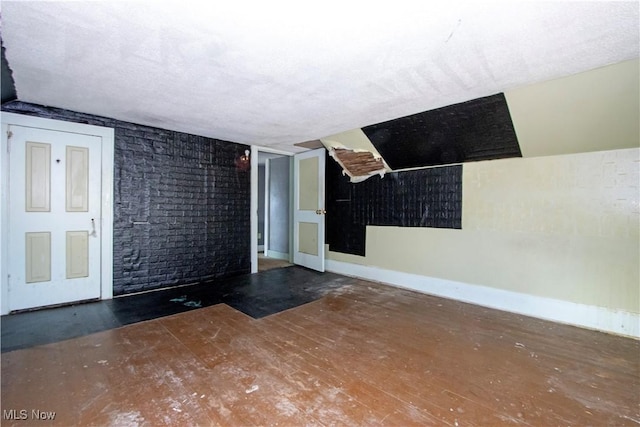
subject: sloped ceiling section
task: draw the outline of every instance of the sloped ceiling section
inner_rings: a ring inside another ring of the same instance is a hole
[[[362,129],[380,153],[391,169],[397,170],[429,166],[462,163],[468,161],[487,160],[511,157],[521,157],[521,152],[503,93],[491,96],[478,99],[421,113],[366,127]]]
[[[331,155],[340,165],[353,182],[358,182],[377,174],[384,175],[385,172],[434,166],[457,164],[471,161],[488,160],[522,156],[514,128],[504,94],[494,95],[404,117],[321,139]],[[347,163],[339,155],[344,154],[346,149],[359,152],[359,156],[352,156]],[[380,165],[376,167],[372,164],[371,159],[379,159]]]
[[[19,100],[235,142],[265,146],[293,152],[305,150],[293,144],[504,92],[510,89],[584,71],[638,57],[638,2],[436,1],[362,2],[329,1],[316,3],[282,1],[258,2],[248,1],[186,2],[109,1],[74,2],[62,1],[2,1],[2,35]]]
[[[640,112],[640,62],[637,58],[569,76],[523,87],[508,92],[461,103],[369,126],[322,139],[323,144],[329,149],[337,147],[367,150],[383,158],[389,165],[389,171],[481,160],[487,160],[511,157],[534,157],[620,149],[637,147],[640,140],[639,120]]]

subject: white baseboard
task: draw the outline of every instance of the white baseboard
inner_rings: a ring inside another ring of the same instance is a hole
[[[279,259],[283,260],[290,261],[289,253],[284,253],[272,250],[268,250],[265,255],[271,258]]]
[[[601,307],[582,304],[482,286],[384,269],[332,260],[325,260],[325,267],[327,271],[384,283],[433,295],[487,307],[557,322],[636,338],[640,338],[640,314],[619,310],[613,310]]]

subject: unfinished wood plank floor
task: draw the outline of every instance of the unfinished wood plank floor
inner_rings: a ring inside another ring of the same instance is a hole
[[[278,268],[288,267],[294,265],[285,260],[274,258],[267,257],[262,253],[258,253],[258,271],[260,272]]]
[[[640,425],[640,341],[624,338],[492,310],[354,279],[317,301],[274,315],[256,320],[222,304],[52,344],[2,354],[2,425],[45,425],[43,421],[34,420],[32,411],[55,412],[55,419],[46,425],[114,425],[118,426],[197,425],[249,426],[258,425],[328,426],[333,425],[460,425]]]

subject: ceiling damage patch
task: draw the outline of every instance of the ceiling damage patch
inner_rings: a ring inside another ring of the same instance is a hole
[[[382,157],[361,129],[358,128],[323,138],[321,142],[327,149],[332,158],[338,163],[343,170],[343,175],[349,176],[351,182],[361,182],[372,176],[378,175],[382,177],[386,172],[390,172],[391,170]]]
[[[349,176],[351,182],[361,182],[372,176],[378,175],[381,177],[390,170],[382,158],[367,150],[359,149],[354,149],[335,147],[329,148],[329,154],[343,168],[343,174]]]

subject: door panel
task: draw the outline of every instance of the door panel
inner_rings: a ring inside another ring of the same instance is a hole
[[[315,157],[300,159],[299,164],[299,207],[301,210],[314,211],[320,208],[318,197],[319,187],[318,177],[319,175],[319,158]]]
[[[27,212],[50,212],[50,181],[51,145],[31,142],[26,142],[26,158],[25,162],[26,174],[25,195]]]
[[[294,156],[294,263],[319,271],[324,271],[324,235],[325,231],[324,188],[325,148],[309,151]]]
[[[9,248],[9,307],[11,311],[97,298],[101,296],[101,234],[98,228],[101,223],[101,161],[102,141],[101,137],[21,126],[11,125],[9,176]]]
[[[314,223],[304,222],[299,222],[299,251],[302,253],[317,256],[318,254],[318,246],[317,242],[318,228],[318,224]]]
[[[25,246],[26,244],[25,259],[26,264],[25,273],[25,279],[26,283],[46,282],[51,280],[51,232],[27,232],[25,235]]]
[[[88,161],[89,153],[89,149],[85,147],[80,147],[66,146],[66,157],[67,161],[66,168],[66,212],[87,212],[88,208],[88,199],[89,165]]]
[[[89,276],[89,235],[87,231],[66,231],[66,278],[69,279],[85,277]]]

